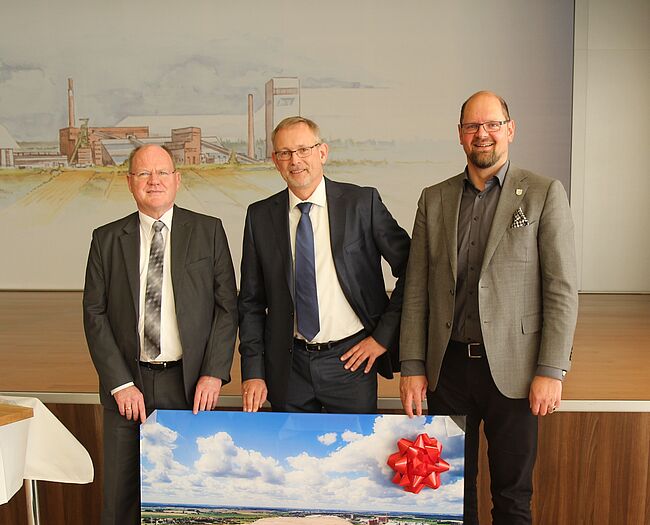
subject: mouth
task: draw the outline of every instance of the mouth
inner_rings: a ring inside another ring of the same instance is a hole
[[[292,175],[298,175],[306,171],[306,169],[302,168],[293,168],[295,169],[290,169],[289,172]]]
[[[472,145],[476,148],[481,149],[485,149],[493,147],[495,143],[493,142],[483,142],[481,143],[475,143]]]

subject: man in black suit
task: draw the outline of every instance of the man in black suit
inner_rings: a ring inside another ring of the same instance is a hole
[[[373,413],[377,407],[377,371],[389,379],[397,369],[397,349],[404,277],[410,243],[408,235],[397,223],[383,204],[376,189],[331,181],[324,177],[323,168],[328,156],[328,146],[321,140],[318,126],[311,120],[300,117],[289,117],[278,124],[273,133],[273,161],[289,188],[248,207],[244,234],[239,305],[243,408],[247,411],[257,411],[267,397],[275,411]],[[382,256],[389,264],[397,282],[390,299],[386,293],[381,264]]]
[[[173,203],[182,178],[168,152],[156,145],[145,145],[136,149],[130,158],[127,182],[139,211],[94,230],[87,267],[83,301],[85,333],[92,358],[100,379],[100,397],[104,410],[104,505],[101,524],[140,524],[139,425],[154,409],[177,409],[212,410],[216,405],[222,383],[228,382],[237,328],[235,278],[227,240],[220,220],[177,207]]]

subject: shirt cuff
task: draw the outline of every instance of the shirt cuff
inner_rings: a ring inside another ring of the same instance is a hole
[[[425,362],[422,360],[405,360],[400,362],[401,376],[426,376]]]
[[[111,395],[115,395],[115,393],[116,393],[131,386],[134,386],[134,382],[128,382],[128,383],[121,385],[115,388],[110,391]]]
[[[538,365],[536,371],[535,375],[540,376],[548,377],[562,381],[563,381],[566,374],[565,370],[549,366],[543,365]]]

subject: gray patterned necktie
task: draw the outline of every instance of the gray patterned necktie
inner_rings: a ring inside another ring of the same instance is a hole
[[[154,235],[151,243],[147,275],[144,314],[144,357],[148,360],[155,360],[160,354],[160,331],[164,252],[164,243],[162,231],[165,225],[160,221],[156,221],[153,225]]]

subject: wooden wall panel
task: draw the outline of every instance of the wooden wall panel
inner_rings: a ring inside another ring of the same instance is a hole
[[[533,515],[535,524],[608,525],[645,525],[650,523],[649,491],[650,485],[650,413],[565,413],[561,412],[540,419],[538,454],[534,477]],[[489,478],[485,439],[481,435],[481,460],[479,478],[479,509],[481,523],[489,524],[491,504],[489,490]]]
[[[48,482],[38,482],[41,521],[41,525],[87,525],[100,523],[102,479],[103,473],[102,407],[97,405],[47,404],[48,409],[57,417],[88,451],[92,459],[95,471],[95,479],[92,483],[83,485]],[[0,525],[27,525],[26,503],[24,489],[21,489],[6,505],[0,505]]]
[[[77,392],[98,393],[98,380],[83,336],[82,319],[81,292],[34,292],[0,291],[0,327],[8,327],[0,330],[0,391],[45,392]],[[577,328],[574,343],[573,367],[564,384],[563,398],[575,400],[650,400],[650,382],[647,377],[650,364],[650,294],[626,295],[581,294]],[[223,395],[240,395],[240,374],[239,357],[236,351],[232,372],[232,382],[224,387]],[[379,377],[379,397],[399,397],[398,380],[388,381]]]

